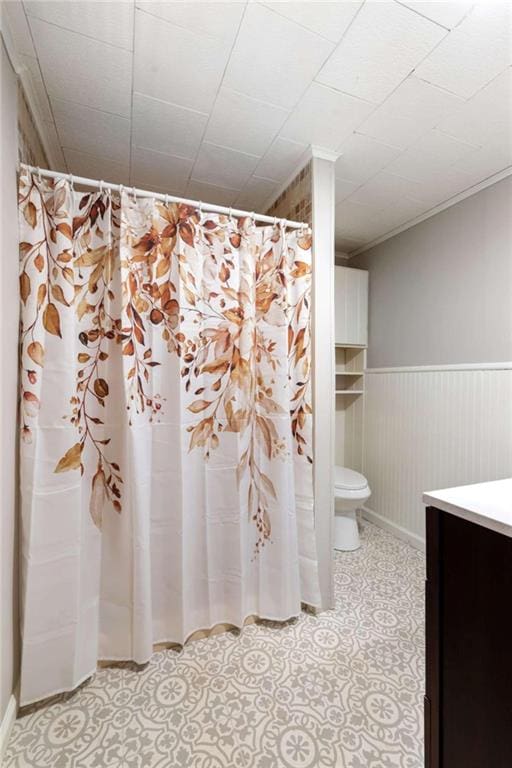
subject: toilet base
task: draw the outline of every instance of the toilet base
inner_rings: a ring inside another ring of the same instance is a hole
[[[360,539],[356,513],[355,509],[347,511],[336,510],[335,517],[334,542],[334,549],[341,551],[352,551],[357,550],[360,546]]]

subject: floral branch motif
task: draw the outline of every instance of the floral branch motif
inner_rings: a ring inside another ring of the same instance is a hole
[[[111,390],[103,367],[118,344],[124,361],[129,413],[146,414],[150,422],[161,415],[165,400],[151,388],[151,371],[164,361],[155,359],[148,339],[157,328],[168,354],[181,360],[180,376],[188,399],[187,410],[197,419],[189,425],[189,451],[201,448],[207,461],[220,444],[223,433],[236,433],[243,447],[236,474],[239,487],[246,496],[249,517],[256,529],[255,555],[272,539],[271,508],[280,501],[267,467],[290,453],[286,435],[290,427],[296,454],[312,462],[310,447],[310,351],[309,301],[311,274],[309,261],[310,237],[301,235],[291,246],[280,228],[257,230],[250,218],[206,217],[187,205],[152,203],[145,211],[127,197],[119,202],[101,193],[81,196],[78,213],[70,224],[68,188],[49,185],[41,192],[33,176],[20,180],[20,206],[24,230],[32,233],[20,246],[20,291],[24,306],[22,334],[23,439],[31,440],[31,423],[39,407],[39,370],[44,366],[44,332],[62,339],[60,306],[75,313],[79,324],[76,384],[70,421],[77,428],[78,439],[57,462],[55,473],[78,469],[83,473],[86,445],[95,453],[97,463],[91,486],[90,515],[100,529],[105,499],[120,513],[122,476],[119,464],[105,455],[109,441],[101,414]],[[121,277],[122,304],[117,312],[115,281]],[[111,226],[110,240],[104,233]]]

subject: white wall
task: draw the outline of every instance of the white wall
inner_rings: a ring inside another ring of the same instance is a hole
[[[377,367],[486,362],[501,362],[512,358],[512,176],[491,186],[350,260],[349,265],[370,270],[370,297],[368,366]]]
[[[15,535],[17,428],[16,424],[17,404],[18,340],[18,246],[16,173],[17,151],[17,90],[16,77],[0,39],[0,60],[1,100],[0,123],[0,330],[0,357],[1,361],[0,390],[0,443],[2,452],[0,464],[0,556],[1,560],[0,573],[0,723],[4,717],[9,700],[17,681],[17,589],[15,549]]]
[[[367,505],[372,518],[419,543],[424,535],[424,510],[420,495],[427,490],[512,476],[512,178],[505,179],[351,260],[349,265],[369,269],[370,293],[368,369],[366,379],[363,471],[367,477],[373,494]]]

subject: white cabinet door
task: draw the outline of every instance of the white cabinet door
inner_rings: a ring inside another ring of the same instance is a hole
[[[367,346],[368,340],[368,272],[365,270],[336,266],[335,271],[335,343],[343,345],[354,345]]]

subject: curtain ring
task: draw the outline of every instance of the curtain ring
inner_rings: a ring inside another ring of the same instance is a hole
[[[100,180],[99,184],[99,188],[100,194],[103,194],[104,190],[104,184],[103,180]]]
[[[250,214],[250,217],[254,225],[256,224],[255,217],[255,213],[253,210]]]
[[[166,193],[164,197],[164,203],[167,207],[169,204],[169,195]]]
[[[71,192],[74,192],[74,183],[73,176],[70,172],[69,177],[69,181]]]
[[[136,203],[137,201],[136,190],[137,189],[133,186],[131,190],[132,194],[133,202]]]
[[[199,205],[198,208],[200,216],[202,216],[203,212],[203,207],[202,209],[203,204],[202,201],[199,201]]]
[[[40,167],[37,167],[37,176],[39,183],[43,183],[42,182],[41,170]]]
[[[124,191],[124,188],[122,184],[119,184],[119,195],[121,199]]]

